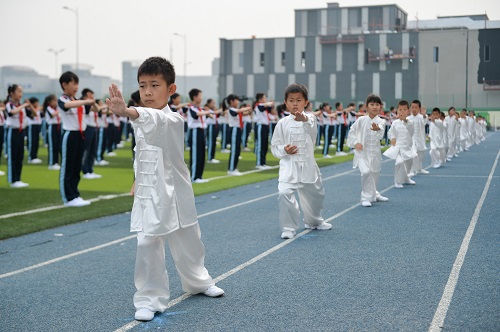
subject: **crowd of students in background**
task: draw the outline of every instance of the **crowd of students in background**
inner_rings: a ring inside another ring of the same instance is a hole
[[[289,115],[284,104],[276,104],[263,93],[257,93],[253,101],[249,104],[246,97],[230,94],[217,106],[214,99],[203,99],[203,91],[193,88],[189,93],[190,102],[182,103],[179,93],[173,94],[169,101],[170,109],[181,114],[185,121],[185,146],[189,153],[189,165],[192,183],[204,183],[208,181],[203,176],[205,164],[217,164],[221,162],[216,157],[216,152],[229,154],[227,173],[232,176],[243,175],[238,169],[238,162],[241,158],[241,151],[255,152],[255,169],[264,170],[271,168],[267,163],[267,155],[275,126],[280,119]],[[8,181],[13,188],[29,186],[21,180],[22,163],[25,149],[28,153],[28,164],[40,164],[44,161],[38,158],[39,138],[48,150],[48,170],[61,170],[60,162],[65,152],[63,148],[64,133],[63,118],[65,114],[64,101],[54,95],[48,95],[42,103],[35,97],[22,101],[22,87],[18,85],[9,86],[7,99],[0,106],[0,154],[3,149],[8,162]],[[68,121],[76,121],[71,129],[79,132],[83,139],[81,169],[84,179],[96,179],[102,176],[94,172],[94,166],[105,166],[109,164],[105,157],[116,156],[114,150],[124,146],[124,140],[132,140],[132,158],[133,158],[134,138],[133,131],[127,118],[119,117],[108,111],[107,106],[101,100],[95,99],[93,90],[86,88],[81,91],[82,105],[75,107],[74,116],[68,117]],[[426,149],[425,138],[430,139],[432,167],[439,167],[452,158],[460,151],[467,150],[471,145],[484,139],[486,124],[484,117],[474,115],[474,111],[463,110],[459,113],[451,106],[447,116],[436,107],[429,115],[417,100],[409,119],[416,121],[415,115],[420,114],[425,136],[416,148],[421,162]],[[367,114],[366,104],[349,102],[345,108],[343,102],[322,102],[317,109],[312,109],[312,103],[308,104],[306,111],[315,114],[317,121],[316,149],[320,150],[324,158],[332,158],[333,152],[337,156],[353,153],[353,147],[344,147],[351,127],[358,118]],[[384,111],[382,104],[378,117],[385,123],[381,144],[385,146],[391,144],[391,125],[401,117],[393,106]],[[138,90],[130,96],[129,106],[142,106]],[[254,142],[252,151],[248,144],[252,131]],[[421,167],[408,172],[410,176],[420,171]]]

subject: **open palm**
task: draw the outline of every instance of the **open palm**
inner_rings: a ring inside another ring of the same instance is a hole
[[[115,114],[119,116],[126,116],[126,105],[121,92],[115,84],[112,84],[109,88],[109,93],[110,97],[106,99],[106,103],[111,111]]]

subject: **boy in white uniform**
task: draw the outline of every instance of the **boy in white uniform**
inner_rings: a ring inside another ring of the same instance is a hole
[[[457,121],[455,116],[456,112],[455,108],[454,107],[450,107],[448,111],[448,115],[445,119],[446,126],[447,130],[448,145],[447,158],[449,162],[455,155],[456,153],[456,131]]]
[[[140,96],[145,107],[127,108],[121,93],[113,83],[109,89],[110,98],[106,101],[111,111],[116,115],[129,117],[132,121],[137,141],[136,147],[134,201],[131,217],[131,231],[138,232],[138,241],[135,271],[135,284],[137,291],[134,296],[134,304],[136,308],[135,319],[145,321],[153,320],[155,312],[162,312],[166,310],[170,296],[167,272],[165,266],[165,243],[167,239],[184,290],[192,294],[200,293],[212,297],[222,296],[225,292],[216,286],[204,266],[205,249],[200,237],[200,229],[198,224],[193,192],[188,169],[184,161],[184,121],[181,115],[171,111],[168,105],[168,98],[176,91],[174,67],[166,60],[159,57],[153,57],[146,60],[138,69],[138,76]]]
[[[411,114],[407,119],[412,122],[414,127],[413,140],[413,145],[416,150],[418,155],[414,158],[410,174],[410,177],[415,175],[419,173],[424,174],[430,173],[422,167],[425,156],[426,149],[426,139],[425,128],[427,120],[427,116],[421,113],[421,102],[418,100],[413,100],[410,107]]]
[[[464,109],[460,112],[460,116],[459,121],[461,125],[460,130],[460,151],[468,151],[467,140],[468,142],[469,136],[469,125],[467,113],[466,109]]]
[[[433,168],[438,168],[442,166],[441,154],[440,152],[444,147],[442,132],[444,130],[443,123],[440,118],[441,116],[441,112],[439,108],[434,108],[431,115],[430,120],[431,121],[429,130],[430,144],[430,150],[431,164]]]
[[[379,96],[372,94],[367,97],[366,106],[368,115],[360,116],[353,124],[350,129],[347,141],[348,146],[354,149],[353,168],[359,167],[361,174],[361,184],[362,188],[361,197],[361,206],[370,207],[374,201],[385,202],[389,199],[383,196],[376,190],[381,170],[381,160],[380,141],[384,135],[385,125],[385,120],[381,119],[378,115],[380,113],[382,102]]]
[[[316,119],[312,113],[305,113],[304,111],[308,103],[308,92],[306,87],[300,84],[290,84],[285,91],[285,105],[290,115],[281,119],[276,126],[271,143],[271,150],[273,155],[280,159],[279,180],[278,188],[279,192],[279,219],[282,233],[280,238],[287,239],[293,238],[300,226],[300,209],[295,195],[296,191],[299,197],[304,216],[305,227],[310,229],[327,230],[331,229],[332,225],[325,222],[321,215],[325,194],[320,171],[314,157],[314,144],[317,132]]]
[[[416,183],[409,176],[413,159],[418,155],[416,149],[413,145],[412,136],[413,138],[414,128],[413,123],[407,119],[409,112],[409,103],[405,100],[401,100],[398,104],[397,113],[400,119],[393,121],[388,133],[388,137],[390,141],[391,147],[383,154],[391,159],[395,159],[395,172],[394,179],[396,188],[403,188],[403,184],[410,184],[414,185]]]

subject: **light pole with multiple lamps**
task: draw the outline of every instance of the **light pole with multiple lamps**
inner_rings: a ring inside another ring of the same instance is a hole
[[[184,94],[186,95],[188,94],[187,89],[187,35],[185,34],[183,35],[178,33],[174,33],[174,36],[177,36],[183,38],[184,42],[184,70],[183,75],[184,73]]]
[[[74,8],[66,7],[68,6],[63,6],[62,8],[66,10],[68,10],[74,13],[75,13],[76,19],[76,71],[80,70],[79,69],[79,20],[78,7]]]
[[[52,48],[51,48],[47,51],[53,53],[55,58],[55,77],[57,80],[58,76],[58,54],[64,51],[65,49],[63,48],[59,50],[56,50]]]

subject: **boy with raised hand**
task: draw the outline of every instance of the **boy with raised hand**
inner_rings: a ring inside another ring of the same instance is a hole
[[[384,155],[392,159],[395,159],[395,170],[394,179],[396,188],[403,188],[403,184],[410,184],[414,185],[415,181],[412,180],[409,175],[413,159],[418,155],[413,143],[412,139],[414,131],[414,126],[412,122],[408,120],[409,110],[409,105],[406,100],[402,100],[398,103],[397,114],[399,118],[393,122],[388,132],[388,137],[390,141],[391,147],[383,153]]]
[[[382,102],[380,97],[371,93],[367,98],[366,105],[368,115],[361,116],[355,121],[351,127],[347,141],[348,146],[354,149],[353,168],[359,167],[361,174],[361,184],[362,188],[361,195],[361,206],[370,207],[374,201],[385,202],[389,200],[388,198],[383,196],[376,190],[381,170],[381,160],[380,141],[384,135],[385,121],[378,116],[380,113]]]
[[[216,286],[204,265],[205,249],[200,237],[200,233],[192,188],[188,169],[184,161],[184,121],[181,115],[171,111],[168,105],[168,99],[176,90],[174,69],[171,63],[160,57],[150,57],[138,68],[138,78],[140,97],[145,107],[127,108],[121,93],[116,85],[112,84],[109,89],[110,97],[106,101],[111,111],[116,115],[130,117],[136,137],[136,144],[134,200],[131,216],[131,231],[137,232],[138,243],[134,278],[137,291],[134,296],[135,320],[148,321],[153,319],[155,312],[162,312],[166,310],[170,295],[165,260],[165,242],[168,240],[172,256],[181,280],[183,290],[194,295],[200,293],[210,297],[222,296],[225,292]]]
[[[304,111],[308,103],[308,92],[306,87],[300,84],[290,84],[285,91],[285,105],[290,115],[281,119],[275,128],[271,143],[271,150],[273,155],[280,159],[278,196],[279,210],[279,219],[282,233],[280,238],[287,239],[293,238],[300,226],[300,209],[295,193],[299,196],[304,217],[305,227],[310,229],[325,230],[331,229],[332,225],[325,222],[321,215],[325,194],[320,171],[314,157],[314,143],[317,135],[316,118],[313,113],[305,113]]]

